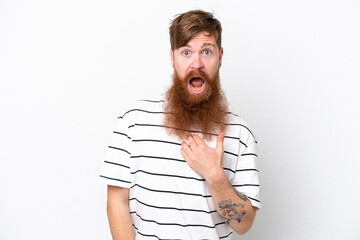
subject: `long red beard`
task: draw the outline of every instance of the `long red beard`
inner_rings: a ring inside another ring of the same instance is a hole
[[[219,69],[214,78],[210,79],[203,71],[191,71],[183,80],[179,77],[176,71],[174,71],[172,85],[166,93],[165,114],[164,124],[167,128],[169,133],[177,136],[181,139],[183,139],[193,131],[197,131],[202,132],[205,139],[209,139],[213,136],[218,134],[226,129],[228,106],[225,96],[220,86]],[[189,79],[196,75],[202,77],[206,82],[205,91],[199,94],[193,94],[188,90]]]

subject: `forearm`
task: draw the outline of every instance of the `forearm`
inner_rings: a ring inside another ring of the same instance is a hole
[[[256,212],[256,208],[254,208],[246,196],[240,193],[233,188],[229,182],[225,173],[223,171],[215,177],[207,181],[217,212],[222,216],[227,224],[234,230],[239,234],[243,234],[247,232],[251,227],[255,218]]]
[[[107,207],[107,211],[109,223],[110,228],[113,240],[130,240],[134,239],[134,235],[132,223],[130,215],[128,198],[127,200],[116,198],[109,190],[108,196]]]

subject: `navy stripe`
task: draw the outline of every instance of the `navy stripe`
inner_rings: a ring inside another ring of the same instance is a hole
[[[131,183],[131,182],[119,179],[107,177],[102,175],[99,176],[106,179],[107,179],[119,181],[127,183]]]
[[[239,126],[243,127],[249,131],[251,135],[255,138],[254,135],[248,127],[242,124],[228,124],[226,125],[233,126]]]
[[[154,220],[145,219],[140,216],[136,211],[132,211],[134,212],[130,212],[130,214],[134,214],[139,217],[142,221],[156,223],[154,224],[161,225],[175,226],[186,227],[199,227],[210,228],[214,228],[219,225],[224,224],[226,223],[224,222],[217,223],[213,226],[211,226],[199,224],[187,224],[169,223],[161,223]]]
[[[134,111],[138,111],[155,114],[164,114],[164,112],[153,112],[140,109],[133,109],[128,111],[122,116],[121,116],[117,118],[122,118],[128,113]],[[136,124],[128,127],[129,128],[136,126],[147,126],[158,127],[171,128],[175,129],[175,128],[168,126],[159,125],[149,124]],[[181,130],[190,132],[195,133],[199,133],[206,134],[210,135],[217,136],[217,134],[209,133],[204,133],[200,131],[189,130],[179,129]],[[226,136],[224,137],[227,138],[237,139],[241,142],[240,143],[247,147],[247,145],[238,138]],[[248,129],[251,134],[253,135],[249,129],[245,126],[244,127]],[[239,125],[241,125],[240,123]]]
[[[200,131],[191,130],[181,129],[173,127],[161,125],[149,124],[135,124],[136,126],[151,127],[159,127],[168,128],[180,130],[193,133],[199,133],[206,134],[210,135],[217,136],[217,134],[209,133],[204,133]]]
[[[132,156],[129,158],[151,158],[158,159],[169,160],[173,161],[186,162],[186,161],[181,159],[169,158],[164,157],[152,156],[140,155],[138,156]]]
[[[237,140],[246,147],[248,146],[243,142],[241,141],[239,137],[225,136],[224,137],[224,138],[233,139]]]
[[[144,187],[138,184],[135,184],[129,188],[132,188],[137,187],[150,191],[154,192],[167,193],[177,194],[193,196],[201,197],[205,198],[209,198],[212,196],[210,195],[205,195],[193,193],[179,192],[170,191],[162,190],[157,190]]]
[[[179,143],[167,141],[160,140],[144,139],[135,139],[137,140],[133,140],[133,142],[158,142],[172,144],[180,146],[182,145]],[[224,153],[236,156],[237,158],[238,156],[237,154],[226,151],[224,151]]]
[[[140,124],[136,123],[136,126],[144,126],[157,127],[166,127],[162,125],[148,124]]]
[[[239,139],[239,142],[245,146],[246,147],[248,147],[246,144]]]
[[[168,128],[177,129],[179,128],[175,128],[167,126],[162,125],[148,124],[140,124],[136,123],[135,126],[146,127],[159,127]],[[209,133],[204,133],[200,131],[187,130],[181,129],[179,130],[181,130],[194,133],[199,133],[206,134],[214,136],[217,136],[217,134]],[[246,147],[248,146],[243,142],[241,141],[239,137],[225,136],[223,137],[226,138],[233,139],[237,140]],[[128,127],[134,127],[134,125],[132,125]]]
[[[212,213],[216,213],[216,210],[210,211],[201,210],[197,209],[189,209],[183,208],[167,207],[156,206],[148,204],[147,204],[141,201],[136,198],[132,198],[128,200],[131,201],[137,201],[139,203],[148,207],[160,209],[174,210],[181,211],[187,211],[198,212],[210,214]]]
[[[133,142],[158,142],[172,144],[181,146],[181,144],[179,143],[167,141],[160,140],[146,139],[135,139],[137,140],[133,140]]]
[[[241,154],[241,156],[245,156],[252,155],[258,157],[255,153],[243,153],[245,154]]]
[[[240,117],[240,116],[236,114],[231,112],[227,112],[227,114],[231,114],[235,116]]]
[[[165,101],[163,100],[159,100],[155,101],[157,100],[151,100],[143,99],[138,101],[143,101],[155,103],[160,103]]]
[[[221,239],[226,238],[230,236],[233,232],[230,232],[228,235],[220,237],[218,238]]]
[[[116,165],[130,169],[130,167],[128,167],[128,166],[113,162],[107,161],[103,161],[106,163]]]
[[[186,163],[186,160],[181,159],[169,158],[165,157],[151,156],[143,155],[139,155],[137,156],[130,156],[130,158],[145,158],[160,159],[165,160],[176,161],[184,163]],[[225,167],[222,169],[230,171],[234,173],[235,173],[235,171],[229,168],[225,168]],[[245,169],[243,170],[235,170],[238,171],[248,171],[253,170],[258,171],[255,169]]]
[[[151,156],[146,156],[142,155],[140,156],[131,156],[131,158],[147,158],[162,159],[166,160],[179,161],[183,163],[186,163],[186,161],[184,160],[168,158],[159,157]],[[245,169],[243,170],[235,170],[238,171],[259,171],[255,169]],[[235,173],[235,171],[229,168],[225,168],[225,167],[222,169],[229,171],[233,173]],[[184,178],[191,178],[189,177],[185,177],[176,175],[179,177]],[[135,172],[130,173],[133,174],[137,172],[140,171],[145,172],[141,170],[139,170]],[[201,181],[203,180],[197,179],[195,179]]]
[[[253,186],[258,187],[261,185],[257,184],[244,184],[240,185],[233,185],[233,187],[240,187]]]
[[[136,156],[132,156],[129,158],[147,158],[160,159],[165,160],[176,161],[184,163],[186,163],[186,161],[181,159],[170,158],[154,156],[140,155]],[[256,169],[245,169],[237,170],[235,171],[229,168],[224,168],[226,167],[222,168],[225,170],[230,171],[234,173],[240,171],[238,172],[245,171],[259,171]]]
[[[257,143],[258,143],[256,140],[254,135],[248,127],[242,124],[227,124],[230,125],[236,125],[241,126],[247,129],[253,137],[256,144]],[[242,118],[240,116],[231,112],[228,112],[228,114],[231,114],[240,118]]]
[[[161,127],[168,128],[179,129],[173,127],[161,125],[149,124],[134,124],[137,126],[144,126]],[[247,129],[251,134],[254,138],[254,136],[250,129],[244,125],[242,124],[225,124],[228,125],[232,125],[241,126]],[[137,110],[139,111],[143,111],[149,113],[161,113],[165,114],[165,112],[152,112],[144,110],[138,109],[134,109],[127,112],[127,113],[131,111]],[[192,130],[178,129],[181,130],[191,132],[198,133],[202,133],[204,132]],[[217,136],[217,134],[210,133],[206,133],[212,135]],[[234,139],[238,139],[240,138],[236,138]],[[227,137],[226,135],[225,137]]]
[[[154,237],[158,239],[159,240],[165,240],[163,239],[162,239],[156,236],[157,235],[152,235],[144,234],[138,231],[138,230],[134,225],[133,223],[133,225],[137,232],[139,234],[146,237]],[[169,240],[168,238],[167,240]]]
[[[135,228],[137,233],[143,236],[149,237],[153,237],[159,240],[181,240],[179,239],[162,239],[155,235],[152,235],[144,234],[140,232],[139,231],[137,227],[133,224],[132,224],[134,228]],[[232,233],[233,235],[233,231],[231,231],[228,235],[219,237],[219,239],[221,239],[228,238]],[[204,238],[203,240],[205,240]]]
[[[231,171],[231,172],[235,173],[235,171],[231,169],[227,168],[222,168],[225,170]]]
[[[259,172],[259,170],[257,169],[240,169],[235,171],[237,172],[250,171],[254,171]]]
[[[132,154],[124,149],[119,148],[111,146],[107,146],[110,148],[118,150],[123,151],[129,154],[129,155]]]
[[[129,139],[131,139],[127,134],[115,131],[113,131],[113,133],[118,134],[125,136]]]
[[[237,154],[226,151],[223,152],[237,157],[239,156]]]
[[[162,114],[165,112],[154,112],[141,109],[132,109],[128,111],[123,114],[123,116],[119,116],[118,118],[122,119],[125,115],[131,112],[136,111],[148,113],[155,114]]]
[[[252,198],[248,196],[247,197],[252,200],[260,203],[260,201],[254,198]]]
[[[223,137],[226,138],[231,139],[240,140],[240,138],[239,137],[225,136]]]
[[[172,142],[168,141],[159,140],[147,139],[135,139],[131,141],[136,142],[156,142],[165,143],[172,144],[176,145],[181,146],[181,143]],[[226,151],[224,151],[224,153],[236,156],[237,158],[238,156],[237,154]]]
[[[205,181],[205,179],[201,179],[192,177],[188,177],[176,175],[162,174],[157,173],[153,173],[141,170],[138,170],[134,172],[131,172],[131,174],[135,174],[139,172],[140,172],[151,175],[160,176],[171,177],[175,177],[179,178],[188,179],[200,181]]]

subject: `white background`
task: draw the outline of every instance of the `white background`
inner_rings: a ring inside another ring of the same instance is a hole
[[[233,110],[248,121],[259,142],[262,207],[251,231],[238,239],[257,240],[301,240],[305,239],[350,240],[360,239],[359,217],[360,187],[359,127],[360,33],[360,2],[343,0],[259,1],[148,1],[22,0],[0,0],[0,196],[0,240],[34,239],[41,240],[85,239],[89,240],[110,239],[105,210],[106,194],[105,187],[97,179],[115,121],[120,109],[134,100],[155,97],[164,92],[169,85],[172,71],[169,54],[168,25],[175,14],[196,8],[213,11],[223,24],[223,38],[224,56],[221,72],[222,83]]]

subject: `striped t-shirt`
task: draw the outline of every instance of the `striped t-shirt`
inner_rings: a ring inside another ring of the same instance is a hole
[[[107,184],[126,188],[130,188],[129,205],[135,235],[137,239],[230,239],[233,231],[216,211],[215,205],[211,197],[206,181],[189,167],[180,152],[181,140],[175,136],[169,135],[163,123],[164,114],[163,109],[164,101],[141,100],[134,103],[121,111],[116,128],[113,132],[112,140],[109,146],[107,158],[104,162],[100,180]],[[230,182],[234,188],[248,197],[254,207],[260,208],[258,170],[254,136],[245,123],[240,117],[228,112],[229,121],[224,140],[223,168]],[[216,134],[211,141],[204,141],[211,147],[216,147]],[[201,137],[201,133],[193,131],[197,134]]]

